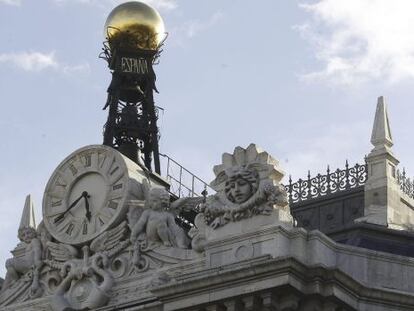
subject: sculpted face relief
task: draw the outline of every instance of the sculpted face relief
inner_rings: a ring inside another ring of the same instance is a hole
[[[147,203],[149,208],[156,211],[162,211],[168,208],[170,203],[170,200],[168,192],[165,189],[161,188],[154,188],[150,190],[149,197]]]
[[[225,188],[225,192],[227,197],[230,201],[234,203],[239,204],[246,202],[256,192],[258,180],[257,176],[257,172],[253,171],[243,168],[242,168],[236,172],[229,173],[229,177],[226,183]]]
[[[230,183],[230,188],[228,192],[228,198],[235,203],[239,204],[244,202],[247,201],[252,194],[252,187],[250,183],[241,177]]]
[[[225,225],[230,222],[234,222],[253,217],[256,215],[272,215],[274,208],[284,209],[287,204],[287,199],[284,187],[280,182],[283,176],[283,172],[278,166],[278,162],[267,153],[259,148],[254,144],[250,144],[247,148],[235,147],[233,154],[228,153],[224,153],[222,157],[222,164],[217,165],[213,168],[216,178],[212,181],[210,185],[217,193],[211,196],[206,197],[204,202],[199,206],[204,218],[203,222],[214,229]],[[203,241],[202,235],[193,230],[192,235],[198,241]],[[202,242],[193,243],[195,248],[202,247]]]
[[[36,230],[30,227],[26,227],[28,228],[24,228],[20,230],[19,231],[19,238],[21,241],[27,243],[25,244],[30,244],[30,243],[36,236]]]

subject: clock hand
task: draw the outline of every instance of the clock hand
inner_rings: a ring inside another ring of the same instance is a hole
[[[84,197],[88,195],[88,194],[85,190],[81,195],[81,196],[76,199],[68,208],[66,211],[65,211],[60,215],[54,219],[54,223],[57,223],[63,219],[66,214],[67,213]]]
[[[86,215],[85,215],[88,220],[89,223],[91,219],[91,211],[90,213],[88,198],[91,196],[87,195],[85,196],[83,196],[85,200]]]

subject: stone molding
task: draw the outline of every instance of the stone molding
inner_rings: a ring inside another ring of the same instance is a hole
[[[200,307],[191,310],[200,310],[201,306],[219,302],[246,293],[259,292],[286,286],[293,288],[305,295],[318,295],[327,299],[334,298],[345,303],[351,310],[388,310],[409,310],[414,303],[414,288],[408,281],[414,277],[414,259],[338,244],[334,242],[318,231],[308,232],[302,229],[286,229],[275,225],[256,232],[247,233],[239,239],[239,242],[248,241],[253,244],[259,241],[269,241],[269,237],[274,243],[268,250],[273,249],[273,253],[259,255],[243,260],[229,259],[229,256],[222,256],[223,262],[214,266],[207,257],[205,269],[178,275],[173,282],[151,289],[153,293],[164,303],[164,310],[177,310],[196,300]],[[209,243],[206,247],[206,256],[222,251],[224,253],[231,247],[238,244],[235,237],[228,237],[224,240]],[[392,276],[400,271],[398,276]]]

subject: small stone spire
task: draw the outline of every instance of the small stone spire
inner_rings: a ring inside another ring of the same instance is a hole
[[[407,217],[400,213],[405,208],[400,198],[400,186],[397,180],[397,168],[399,161],[393,153],[391,149],[393,144],[386,105],[382,95],[378,100],[371,140],[374,147],[366,158],[368,176],[364,188],[364,216],[354,221],[359,222],[365,222],[388,227],[388,228],[401,229],[403,223]]]
[[[378,98],[373,129],[372,131],[371,142],[376,149],[382,148],[384,147],[389,148],[393,146],[393,143],[388,116],[386,104],[383,96]]]
[[[24,207],[20,223],[19,229],[21,229],[31,227],[35,229],[36,229],[35,215],[34,212],[34,204],[31,196],[29,193],[26,198]]]

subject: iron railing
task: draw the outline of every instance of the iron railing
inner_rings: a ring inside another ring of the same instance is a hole
[[[164,159],[163,163],[166,171],[165,175],[167,180],[170,184],[170,192],[179,197],[194,197],[203,196],[203,191],[208,191],[208,193],[214,193],[214,189],[211,189],[209,185],[197,176],[191,172],[167,155],[163,154],[159,155]]]
[[[292,182],[292,178],[289,176],[289,184],[284,186],[288,196],[289,204],[296,203],[325,196],[339,192],[351,189],[364,185],[368,177],[366,164],[361,165],[357,163],[353,167],[349,167],[348,160],[345,164],[345,169],[338,169],[331,172],[328,165],[326,175],[319,174],[312,178],[309,170],[307,179],[300,179],[296,182]],[[163,166],[165,167],[165,176],[170,185],[170,192],[179,197],[197,197],[205,195],[207,193],[214,193],[214,190],[205,182],[166,154],[159,154],[165,161]],[[414,183],[410,179],[405,177],[405,170],[401,175],[398,171],[398,179],[402,190],[414,199]]]
[[[350,168],[347,160],[344,169],[338,169],[332,172],[328,166],[326,175],[319,174],[311,178],[310,171],[308,173],[307,179],[300,179],[296,182],[293,183],[291,176],[289,179],[289,184],[284,186],[288,194],[288,199],[290,204],[300,202],[325,196],[339,192],[344,191],[364,185],[367,179],[367,164],[362,165],[358,164]]]
[[[414,177],[413,180],[412,180],[406,176],[406,172],[404,168],[403,171],[397,170],[397,181],[400,186],[401,191],[407,195],[411,198],[414,199]]]

